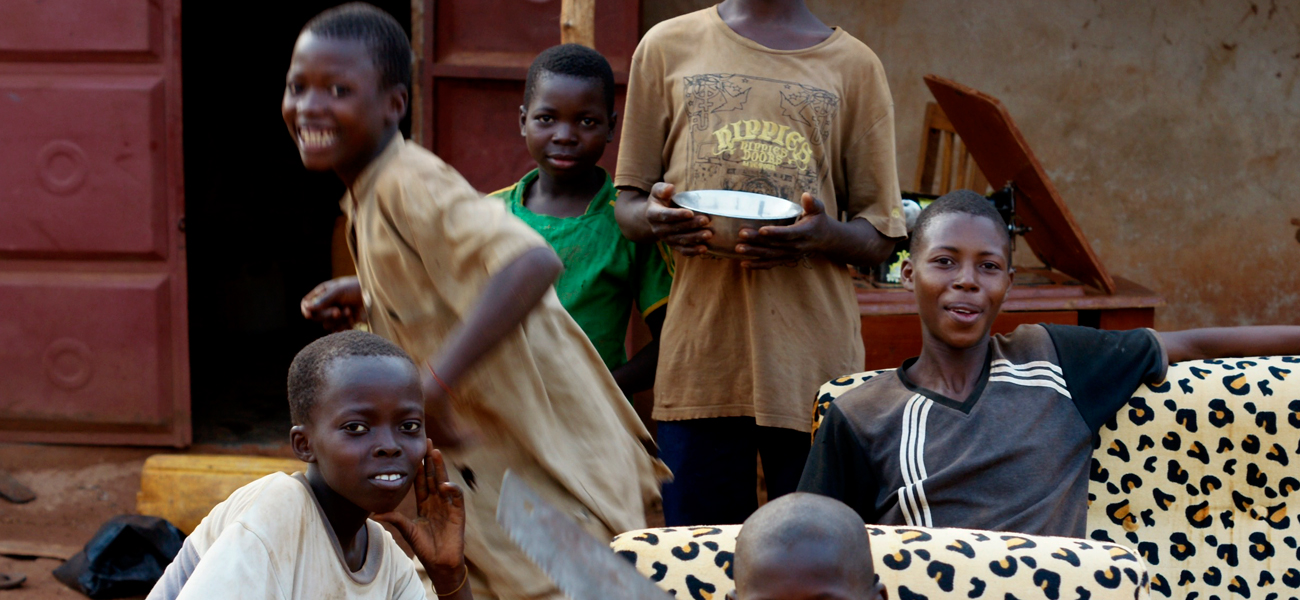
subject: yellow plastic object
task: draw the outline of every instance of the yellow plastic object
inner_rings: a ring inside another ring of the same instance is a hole
[[[257,479],[277,471],[288,473],[306,470],[306,463],[293,459],[220,455],[171,455],[162,454],[149,457],[144,464],[141,480],[141,488],[137,495],[137,510],[140,514],[164,518],[189,535],[214,506],[223,501],[235,490]]]

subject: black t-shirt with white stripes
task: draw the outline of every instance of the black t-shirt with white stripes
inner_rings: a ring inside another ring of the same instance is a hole
[[[1165,353],[1155,332],[1147,329],[1119,332],[1058,325],[1023,325],[1010,334],[990,338],[988,360],[971,395],[960,402],[916,385],[904,374],[915,358],[893,373],[879,376],[844,394],[831,405],[817,433],[798,490],[836,497],[854,508],[867,523],[967,528],[1077,537],[1085,536],[1086,499],[1092,437],[1109,418],[1124,406],[1140,383],[1162,380],[1166,367]]]

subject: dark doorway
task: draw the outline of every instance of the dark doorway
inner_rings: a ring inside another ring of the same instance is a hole
[[[310,173],[302,167],[279,112],[285,73],[298,31],[310,18],[338,1],[244,2],[186,2],[181,9],[184,149],[192,404],[195,443],[244,444],[282,444],[288,441],[289,418],[285,393],[286,371],[296,351],[325,332],[299,315],[298,302],[305,292],[331,276],[331,240],[343,186],[332,174]],[[409,32],[410,0],[380,0],[373,3],[394,15]]]

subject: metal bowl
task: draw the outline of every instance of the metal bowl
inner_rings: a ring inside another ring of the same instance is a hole
[[[767,225],[783,226],[793,224],[803,212],[799,205],[782,198],[747,192],[719,190],[699,190],[678,193],[673,196],[674,203],[683,208],[710,216],[713,235],[708,244],[709,254],[729,258],[750,258],[735,253],[735,247],[740,242],[739,233],[743,227],[758,228]]]

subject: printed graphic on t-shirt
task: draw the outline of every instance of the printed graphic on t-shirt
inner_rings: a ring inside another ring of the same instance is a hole
[[[840,102],[836,93],[792,82],[739,74],[703,74],[684,78],[685,109],[690,118],[689,132],[691,165],[688,175],[688,189],[726,189],[765,194],[795,200],[805,191],[818,195],[830,170],[823,160],[825,144],[831,133]]]

